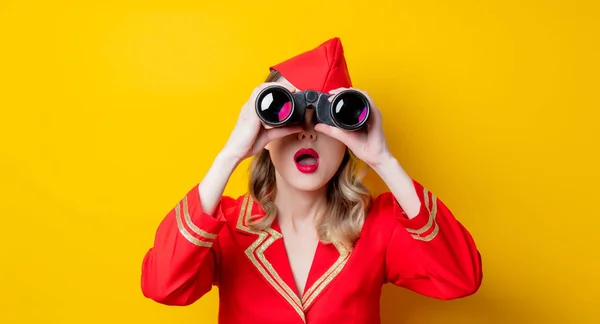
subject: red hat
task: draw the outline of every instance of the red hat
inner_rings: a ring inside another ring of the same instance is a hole
[[[270,67],[270,70],[276,70],[291,83],[300,90],[313,90],[323,92],[328,92],[331,90],[342,87],[353,87],[344,55],[343,47],[340,39],[336,37],[328,40],[312,50],[303,53]]]

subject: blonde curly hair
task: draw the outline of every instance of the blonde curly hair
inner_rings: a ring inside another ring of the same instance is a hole
[[[362,228],[371,203],[371,195],[369,190],[361,181],[364,174],[359,168],[360,161],[352,155],[351,151],[346,148],[346,152],[336,174],[332,178],[327,185],[327,208],[324,214],[318,221],[318,233],[321,241],[327,243],[339,242],[351,249]],[[275,219],[277,210],[274,201],[276,191],[275,168],[271,160],[268,150],[264,149],[253,158],[250,166],[249,193],[261,206],[265,212],[265,216],[251,221],[249,227],[254,230],[264,230],[270,227]],[[272,82],[277,80],[282,76],[276,71],[271,71],[265,82]]]

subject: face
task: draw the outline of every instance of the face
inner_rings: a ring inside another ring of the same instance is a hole
[[[336,173],[346,152],[346,147],[342,142],[315,131],[316,117],[314,109],[307,109],[304,121],[302,125],[302,132],[277,139],[269,143],[266,147],[280,179],[296,189],[306,191],[315,191],[325,186]],[[291,84],[283,78],[276,82],[289,85]]]

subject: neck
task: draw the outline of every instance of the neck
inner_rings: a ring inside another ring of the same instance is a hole
[[[326,194],[326,186],[314,191],[307,191],[299,190],[290,186],[281,179],[277,179],[277,193],[275,199],[275,203],[277,207],[278,215],[278,220],[280,224],[291,224],[294,228],[303,226],[302,224],[313,227],[320,214],[324,211],[327,203]]]

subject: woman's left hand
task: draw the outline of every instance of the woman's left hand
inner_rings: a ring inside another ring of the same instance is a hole
[[[367,93],[358,89],[350,88],[340,88],[330,91],[330,94],[335,94],[343,90],[350,89],[361,92],[368,100],[370,104],[370,116],[364,129],[357,131],[348,131],[337,127],[331,126],[321,123],[315,125],[315,130],[326,135],[336,139],[343,143],[353,152],[355,156],[363,161],[372,168],[375,168],[391,156],[383,131],[382,124],[382,117],[381,113]]]

